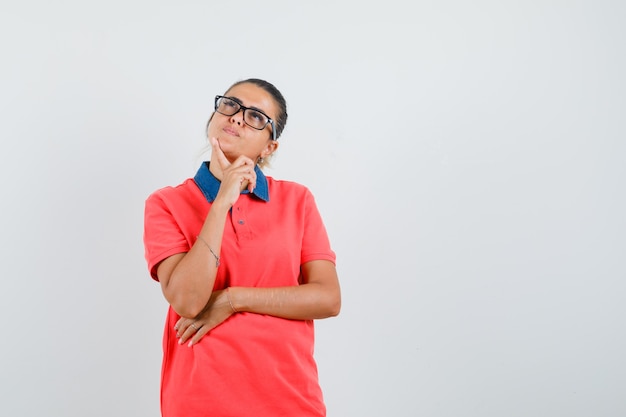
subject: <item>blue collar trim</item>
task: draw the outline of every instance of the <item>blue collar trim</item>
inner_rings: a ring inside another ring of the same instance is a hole
[[[204,161],[194,177],[194,180],[204,195],[208,202],[213,202],[217,195],[221,183],[209,170],[210,161]],[[267,179],[259,167],[255,165],[255,171],[257,178],[256,187],[253,191],[252,194],[262,200],[268,202],[269,200],[269,192]],[[249,190],[244,190],[241,194],[248,194]]]

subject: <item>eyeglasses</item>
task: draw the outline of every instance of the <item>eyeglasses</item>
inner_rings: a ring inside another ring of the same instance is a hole
[[[249,126],[257,130],[262,130],[269,124],[271,125],[272,135],[272,140],[276,140],[276,131],[274,121],[262,112],[255,109],[246,107],[233,98],[217,95],[215,98],[215,111],[226,116],[232,116],[241,111],[243,111],[243,121]]]

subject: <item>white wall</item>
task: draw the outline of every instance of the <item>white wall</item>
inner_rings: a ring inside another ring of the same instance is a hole
[[[0,8],[0,147],[2,282],[0,358],[0,414],[6,416],[157,416],[162,332],[166,306],[157,284],[149,278],[142,252],[143,201],[155,188],[176,184],[197,171],[213,97],[241,78],[262,77],[276,84],[288,98],[290,118],[270,175],[306,183],[315,194],[336,250],[344,300],[341,316],[317,323],[317,357],[330,417],[442,416],[626,416],[625,254],[626,6],[620,1],[345,1],[289,2],[129,1],[85,2],[5,1]]]

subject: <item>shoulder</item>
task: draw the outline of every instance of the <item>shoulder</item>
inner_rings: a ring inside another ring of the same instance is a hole
[[[268,187],[272,190],[278,192],[284,192],[300,194],[311,194],[310,190],[304,185],[293,181],[283,180],[278,180],[271,177],[266,177],[268,182]]]
[[[271,201],[284,207],[290,207],[294,208],[298,207],[303,208],[311,207],[316,205],[314,195],[308,187],[300,183],[284,180],[278,180],[268,177],[268,184],[270,199]]]
[[[158,189],[153,192],[147,197],[146,202],[147,205],[153,204],[166,203],[164,204],[174,203],[178,201],[184,201],[195,196],[199,190],[195,182],[192,178],[189,178],[180,184],[175,186],[166,186]]]

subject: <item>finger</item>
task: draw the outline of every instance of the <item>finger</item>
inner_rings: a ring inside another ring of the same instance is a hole
[[[205,325],[203,325],[193,336],[189,342],[188,345],[190,347],[198,343],[210,330],[209,326]]]
[[[181,325],[181,323],[185,320],[182,317],[180,318],[179,319],[174,326],[174,330],[177,331],[178,331],[178,330]]]
[[[241,156],[237,157],[233,163],[233,165],[237,167],[246,166],[253,167],[255,166],[255,162],[251,159],[248,157],[244,155],[239,155]]]
[[[176,332],[176,337],[179,338],[186,330],[189,326],[191,322],[189,319],[181,317],[177,322],[174,327],[174,329]]]
[[[256,187],[256,176],[254,175],[255,176],[250,176],[252,177],[248,179],[248,185],[247,187],[249,192],[252,193]]]
[[[242,191],[246,189],[251,193],[254,189],[256,185],[256,179],[255,175],[247,173],[242,173],[239,181],[240,187],[240,191]]]
[[[249,192],[252,192],[256,186],[256,180],[257,178],[256,173],[254,169],[254,165],[250,167],[244,172],[243,177],[247,183],[246,186]]]
[[[189,326],[183,331],[179,331],[181,335],[178,342],[179,344],[183,344],[193,336],[196,332],[202,328],[202,325],[198,322],[190,322]]]
[[[256,187],[256,183],[257,177],[254,166],[252,161],[247,158],[244,160],[239,159],[234,162],[228,170],[231,175],[234,175],[237,179],[240,186],[240,190],[243,190],[247,188],[251,192]]]
[[[251,194],[253,191],[256,187],[256,182],[257,178],[256,173],[253,168],[253,170],[251,172],[249,181],[248,186],[248,190]]]
[[[255,166],[254,162],[250,159],[241,155],[233,164],[231,168],[240,175],[239,182],[242,190],[247,188],[251,193],[256,186],[256,180],[257,178],[255,170]]]
[[[212,155],[216,156],[217,161],[223,169],[229,168],[230,164],[230,163],[224,154],[220,147],[218,139],[214,137],[213,136],[210,140],[212,147]]]

